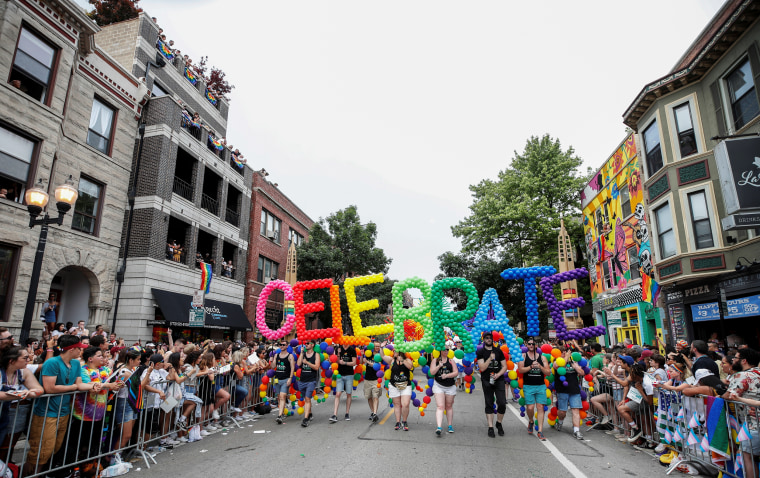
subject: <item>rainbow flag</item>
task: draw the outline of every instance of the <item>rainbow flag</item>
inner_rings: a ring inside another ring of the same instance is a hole
[[[239,158],[239,156],[234,154],[232,154],[232,158],[237,167],[240,167],[238,168],[242,169],[246,163],[246,160],[244,159]]]
[[[185,77],[190,83],[194,85],[198,82],[196,77],[190,69],[186,67],[185,70],[184,75]]]
[[[216,106],[217,104],[217,99],[207,88],[205,94],[207,100],[213,105]]]
[[[221,142],[217,140],[210,135],[207,137],[209,138],[209,142],[213,145],[216,150],[221,150],[225,147],[221,144]]]
[[[655,280],[648,275],[642,273],[642,282],[641,286],[642,292],[642,301],[650,303],[654,305],[657,301],[660,293],[660,287],[656,280]]]
[[[203,262],[202,261],[200,265],[201,273],[201,281],[200,290],[205,290],[206,295],[210,290],[210,284],[212,279],[213,273],[213,269],[211,264]]]
[[[172,60],[174,59],[174,55],[172,51],[163,41],[159,40],[158,42],[159,50],[163,56],[167,58],[168,60]]]

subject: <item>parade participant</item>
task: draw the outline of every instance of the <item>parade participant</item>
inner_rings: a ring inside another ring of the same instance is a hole
[[[457,377],[459,373],[455,361],[447,355],[453,350],[455,346],[453,341],[446,341],[446,347],[439,357],[434,357],[431,363],[430,370],[430,374],[434,376],[433,393],[436,400],[436,418],[437,424],[436,435],[441,437],[442,431],[442,421],[445,409],[448,425],[448,432],[453,434],[453,404],[457,391],[455,383]]]
[[[497,407],[497,415],[496,428],[500,436],[505,436],[502,424],[503,417],[506,410],[506,390],[504,380],[504,375],[507,370],[506,360],[502,351],[498,348],[493,347],[493,337],[491,332],[484,332],[483,337],[483,347],[476,354],[478,366],[481,377],[485,402],[485,411],[488,423],[488,437],[495,437],[494,429],[493,408],[495,400]]]
[[[528,350],[524,356],[524,360],[518,363],[518,372],[523,375],[523,391],[525,404],[529,422],[528,425],[528,433],[532,435],[534,428],[534,410],[537,404],[538,426],[538,431],[537,436],[540,440],[545,441],[543,433],[544,411],[544,405],[547,397],[546,390],[545,377],[551,374],[550,366],[544,359],[541,352],[537,351],[536,346],[536,340],[533,338],[527,338],[526,345]]]
[[[301,398],[304,402],[304,417],[301,424],[302,427],[308,427],[309,423],[312,418],[312,412],[311,414],[312,404],[311,399],[317,385],[319,365],[319,357],[314,351],[315,341],[309,340],[303,346],[296,365],[301,369],[299,385],[299,389],[301,393]]]
[[[363,360],[365,368],[364,375],[364,396],[367,398],[370,411],[369,419],[374,423],[378,422],[379,418],[377,414],[380,398],[382,391],[378,383],[378,373],[374,368],[374,360],[372,356],[366,357]],[[372,351],[380,351],[380,343],[376,338],[371,340],[373,345]]]
[[[282,424],[286,405],[288,391],[295,369],[295,365],[293,357],[287,350],[287,343],[280,341],[279,348],[279,352],[273,357],[272,361],[275,372],[275,377],[277,381],[275,388],[278,398],[278,406],[279,412],[276,420],[277,424]]]
[[[394,412],[396,419],[395,431],[403,427],[404,431],[408,431],[407,419],[409,412],[412,392],[411,375],[414,365],[412,360],[396,350],[394,350],[393,357],[383,354],[383,361],[387,364],[391,366],[391,372],[390,381],[388,387],[388,396],[392,399]]]
[[[583,436],[580,431],[580,411],[582,408],[582,403],[579,377],[584,377],[583,370],[578,363],[573,360],[570,350],[564,346],[559,346],[566,364],[564,368],[566,369],[565,382],[560,379],[560,375],[555,370],[555,380],[554,384],[557,395],[557,404],[558,412],[555,427],[557,431],[561,431],[568,408],[571,408],[573,428],[573,437],[579,440],[583,440]],[[557,365],[555,360],[555,368],[562,368]]]
[[[338,358],[338,367],[337,371],[340,376],[337,380],[335,400],[334,403],[334,412],[330,419],[331,424],[337,422],[337,415],[339,407],[341,394],[345,391],[346,395],[346,407],[345,420],[350,421],[350,408],[352,399],[354,367],[357,365],[357,356],[355,348],[352,346],[339,345],[336,351]]]

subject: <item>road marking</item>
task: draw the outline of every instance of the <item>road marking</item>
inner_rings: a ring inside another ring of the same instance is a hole
[[[379,423],[379,425],[383,425],[394,412],[393,409],[389,409],[388,413],[386,415]]]
[[[545,441],[537,440],[547,448],[551,453],[566,469],[574,478],[587,478],[563,453],[558,450],[554,444],[549,441]],[[527,427],[528,422],[527,418],[521,417],[518,411],[513,406],[507,406],[521,423],[522,423]]]

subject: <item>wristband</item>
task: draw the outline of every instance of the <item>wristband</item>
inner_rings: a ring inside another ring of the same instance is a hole
[[[48,352],[52,352],[54,351],[53,348],[47,348],[46,351]]]

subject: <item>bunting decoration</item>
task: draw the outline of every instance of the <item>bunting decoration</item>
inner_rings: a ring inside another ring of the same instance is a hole
[[[158,40],[158,48],[160,52],[165,58],[169,60],[173,60],[175,55],[174,54],[167,44],[160,40]]]
[[[208,294],[210,290],[210,285],[213,275],[213,271],[212,264],[203,262],[202,261],[200,265],[201,275],[201,284],[199,289],[205,291],[205,294]]]
[[[738,433],[737,437],[737,441],[739,442],[750,441],[752,438],[751,434],[747,426],[746,421],[742,426]]]
[[[187,80],[193,85],[196,85],[197,81],[197,79],[193,72],[189,69],[191,68],[186,67],[185,70],[184,75]]]
[[[217,100],[216,96],[207,89],[206,90],[205,95],[207,100],[213,105],[216,106],[217,104]]]

